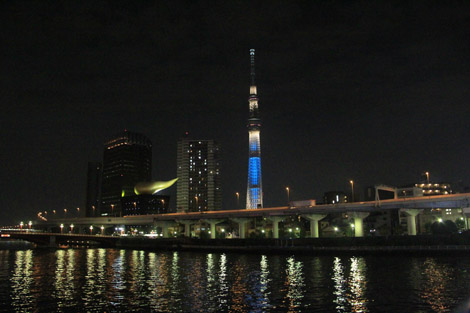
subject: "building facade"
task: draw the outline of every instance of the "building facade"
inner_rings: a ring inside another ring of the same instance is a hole
[[[188,138],[183,138],[178,141],[177,156],[177,211],[182,212],[196,212],[220,210],[222,205],[222,197],[221,192],[219,146],[214,140],[192,140]]]
[[[414,184],[414,187],[422,188],[422,192],[424,196],[441,195],[445,195],[454,193],[453,192],[451,186],[449,183],[431,183],[428,182],[424,183],[420,183]]]
[[[122,198],[121,197],[122,213],[123,216],[134,215],[163,214],[168,213],[169,202],[170,200],[170,196],[164,195],[142,194],[140,195],[136,195],[126,196]]]
[[[100,212],[102,216],[122,216],[122,211],[121,198],[127,196],[134,195],[134,188],[137,183],[151,180],[152,160],[152,143],[147,137],[141,134],[127,131],[124,131],[105,143],[103,162],[102,192]]]
[[[325,192],[323,198],[323,203],[326,204],[346,203],[348,202],[348,197],[344,192],[340,191],[328,191],[330,192]]]
[[[102,162],[88,162],[87,179],[87,187],[86,200],[85,213],[86,217],[94,217],[100,212],[101,202],[101,195],[102,173]]]
[[[247,190],[246,209],[255,209],[263,207],[263,194],[262,187],[261,164],[260,132],[261,126],[261,122],[259,114],[258,103],[257,88],[255,82],[255,49],[250,49],[251,77],[250,93],[248,101],[249,103],[249,117],[248,121],[249,145],[248,177]]]

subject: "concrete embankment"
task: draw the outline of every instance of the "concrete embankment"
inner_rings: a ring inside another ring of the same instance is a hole
[[[351,238],[344,237],[340,238],[277,239],[266,238],[238,239],[207,239],[185,238],[162,238],[154,239],[143,237],[122,237],[117,244],[118,248],[158,250],[174,250],[197,251],[263,253],[295,253],[318,254],[431,254],[470,253],[470,234],[456,234],[443,236],[395,236]]]

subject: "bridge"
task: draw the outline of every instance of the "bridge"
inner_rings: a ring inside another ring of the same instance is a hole
[[[465,217],[470,217],[470,193],[458,194],[415,197],[360,202],[299,206],[290,206],[244,210],[228,210],[197,212],[126,216],[122,217],[95,217],[73,218],[54,218],[47,221],[38,221],[37,226],[45,228],[56,227],[60,224],[68,224],[82,225],[131,226],[153,225],[162,228],[163,237],[169,237],[168,228],[176,224],[185,224],[185,236],[189,237],[190,226],[201,221],[210,225],[211,238],[215,238],[215,226],[225,221],[232,221],[239,225],[239,238],[245,238],[247,224],[254,218],[263,217],[272,222],[273,238],[279,238],[279,223],[289,216],[300,216],[310,222],[310,237],[318,237],[318,222],[330,214],[345,213],[354,219],[354,231],[356,237],[363,237],[363,220],[373,212],[383,212],[389,210],[399,210],[407,214],[408,235],[416,235],[416,216],[422,213],[423,209],[431,209],[462,208]]]

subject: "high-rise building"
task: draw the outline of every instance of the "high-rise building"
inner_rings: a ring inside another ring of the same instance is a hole
[[[141,134],[127,131],[126,130],[105,143],[103,163],[101,214],[103,216],[109,215],[114,216],[122,216],[121,201],[122,196],[134,195],[134,188],[137,183],[151,180],[152,161],[152,145],[150,140],[145,136]]]
[[[258,103],[257,88],[255,82],[255,49],[250,49],[251,77],[250,95],[248,99],[249,103],[249,117],[248,121],[249,143],[248,181],[247,188],[247,194],[246,209],[255,209],[263,207],[262,176],[261,175],[261,160],[260,137],[261,120],[259,116]]]
[[[177,210],[180,212],[194,212],[220,210],[222,201],[221,200],[219,146],[212,140],[191,140],[188,138],[183,138],[178,141],[177,157]]]
[[[86,200],[85,213],[86,217],[94,217],[100,212],[101,196],[102,172],[102,162],[88,162],[87,181],[87,189]]]

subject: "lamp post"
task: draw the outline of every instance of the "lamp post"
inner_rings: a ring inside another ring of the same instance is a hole
[[[90,229],[90,235],[92,235],[93,228],[92,224],[89,229]]]
[[[31,230],[32,222],[33,221],[30,221],[28,222],[29,230]]]
[[[425,172],[425,174],[427,178],[427,182],[429,185],[430,181],[430,177],[429,179],[430,176],[430,173],[429,172]]]
[[[73,230],[74,226],[73,224],[70,225],[71,231],[72,235],[73,234]]]
[[[22,230],[24,224],[21,220],[20,225],[20,230]]]
[[[237,205],[236,207],[238,210],[239,206],[239,196],[240,198],[239,192],[237,192],[235,193],[236,197]]]
[[[95,210],[96,208],[93,204],[92,209],[93,214],[92,212],[94,218],[95,214]]]
[[[354,202],[354,181],[352,180],[350,180],[351,187],[352,193],[352,201],[350,202]]]
[[[287,203],[289,203],[290,199],[290,188],[288,187],[286,187],[287,197]]]
[[[195,196],[196,204],[196,209],[199,210],[198,205],[198,196]]]
[[[64,225],[62,224],[60,224],[61,234],[63,233],[63,229]]]
[[[77,217],[81,216],[80,215],[80,209],[81,208],[77,207]]]
[[[64,209],[64,218],[65,218],[67,213],[67,209]]]
[[[104,227],[102,224],[101,229],[101,235],[105,234],[104,233]]]
[[[112,204],[111,205],[111,211],[112,209],[111,215],[114,216],[114,206],[116,205]]]
[[[56,214],[56,210],[53,210],[53,214],[55,215]]]

